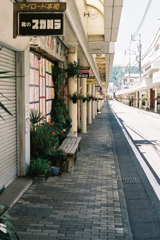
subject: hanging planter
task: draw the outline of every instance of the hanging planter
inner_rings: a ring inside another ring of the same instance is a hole
[[[80,95],[82,94],[78,94],[77,92],[73,93],[72,97],[69,93],[68,98],[74,102],[72,103],[77,103],[78,98],[79,99],[80,99],[84,98]]]
[[[77,103],[77,98],[74,98],[72,99],[73,103]]]
[[[74,61],[75,62],[72,62],[68,63],[68,69],[66,70],[68,75],[68,77],[74,77],[78,78],[79,76],[79,67],[78,63]]]

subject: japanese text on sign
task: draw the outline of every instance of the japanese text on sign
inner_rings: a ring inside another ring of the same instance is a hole
[[[21,22],[21,27],[31,27],[32,25],[32,29],[60,29],[61,27],[61,20],[57,19],[52,20],[50,19],[39,19],[41,20],[37,19],[32,19],[32,22]]]
[[[47,36],[48,35],[63,35],[63,13],[56,14],[54,13],[29,13],[21,12],[18,14],[19,24],[19,29],[18,34],[23,36],[30,35],[39,35],[37,36],[43,35]]]
[[[79,78],[88,78],[89,77],[89,73],[79,73]]]
[[[56,3],[45,3],[47,4],[43,3],[36,3],[38,4],[34,3],[26,3],[24,4],[20,4],[20,9],[23,10],[41,10],[39,9],[44,10],[50,10],[54,9],[55,10],[59,10],[60,4]]]

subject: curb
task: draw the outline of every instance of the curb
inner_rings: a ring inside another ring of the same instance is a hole
[[[120,200],[122,214],[122,218],[124,226],[124,230],[125,240],[133,240],[129,220],[127,209],[127,207],[124,194],[122,182],[119,166],[116,150],[113,135],[111,124],[111,122],[110,121],[111,138],[112,139],[113,151],[115,157],[115,161],[116,171],[117,175],[118,189]],[[107,107],[111,112],[111,109],[108,103],[107,102]],[[109,120],[110,118],[110,113],[109,115]]]

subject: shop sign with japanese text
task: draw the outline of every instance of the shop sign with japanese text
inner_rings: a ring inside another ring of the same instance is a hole
[[[95,83],[95,79],[93,78],[88,78],[87,80],[87,84],[94,84]]]
[[[17,35],[24,36],[34,36],[63,35],[64,31],[64,13],[63,13],[66,9],[66,3],[53,3],[47,2],[45,3],[39,2],[35,3],[14,3],[13,18],[13,35],[14,39]]]
[[[63,13],[25,13],[23,12],[18,14],[18,35],[25,36],[36,36],[47,35],[63,35]]]
[[[81,66],[80,65],[79,70],[90,70],[90,67],[86,66]]]
[[[79,78],[89,78],[89,73],[79,73]]]

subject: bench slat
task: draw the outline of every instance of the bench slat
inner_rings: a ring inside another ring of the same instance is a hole
[[[74,137],[69,137],[65,139],[59,148],[59,149],[63,149],[67,154],[74,155],[75,152],[78,147],[79,144],[81,140],[81,137],[76,137],[78,138]]]

